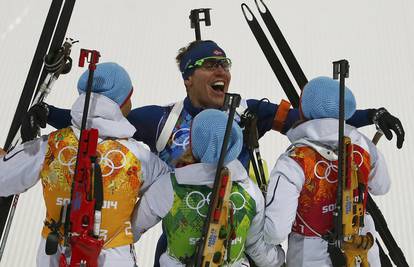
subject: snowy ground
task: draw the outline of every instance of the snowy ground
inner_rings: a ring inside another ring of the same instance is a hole
[[[404,149],[396,150],[395,141],[382,140],[379,146],[388,161],[393,183],[390,194],[376,199],[409,263],[414,264],[414,234],[411,226],[414,215],[412,196],[414,165],[411,161],[414,148],[412,135],[414,129],[410,114],[414,114],[412,86],[414,82],[414,2],[407,0],[330,1],[326,0],[303,1],[295,0],[287,1],[267,0],[269,6],[309,79],[319,75],[331,76],[332,61],[344,58],[351,63],[350,78],[346,81],[356,95],[359,109],[384,106],[402,120],[407,134]],[[77,1],[67,36],[80,40],[73,50],[74,62],[78,57],[80,48],[98,49],[102,55],[101,61],[117,61],[129,70],[135,86],[133,103],[136,107],[148,104],[166,104],[185,97],[185,90],[174,60],[177,50],[194,39],[194,32],[189,27],[188,13],[192,8],[211,7],[212,27],[202,29],[203,39],[215,39],[226,51],[233,62],[231,91],[240,93],[244,98],[259,98],[266,97],[278,103],[284,95],[245,21],[240,8],[241,1],[196,0],[148,1],[132,1],[87,0]],[[0,122],[4,125],[0,132],[0,139],[4,143],[34,52],[50,1],[22,0],[7,1],[0,0],[0,76],[2,80],[0,103]],[[34,266],[36,253],[44,211],[39,185],[21,196],[4,257],[0,266]],[[47,101],[57,106],[69,108],[76,96],[75,84],[82,70],[75,66],[70,74],[61,77]],[[289,145],[286,137],[276,133],[269,133],[261,141],[263,155],[271,168],[279,154]],[[137,245],[140,266],[151,266],[154,247],[161,229],[157,228],[145,236]],[[371,137],[374,132],[374,127],[365,127],[362,131]],[[258,17],[253,0],[245,0]]]

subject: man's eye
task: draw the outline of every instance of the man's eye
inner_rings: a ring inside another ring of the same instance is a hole
[[[203,67],[208,68],[214,68],[216,64],[212,62],[205,62],[207,63],[203,64]]]

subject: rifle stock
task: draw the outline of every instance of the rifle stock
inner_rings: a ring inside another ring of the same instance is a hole
[[[229,216],[232,210],[229,199],[231,191],[231,184],[232,186],[229,170],[225,167],[223,167],[220,172],[217,190],[211,193],[213,197],[212,202],[213,207],[209,215],[208,229],[206,237],[203,241],[202,247],[202,255],[201,266],[216,267],[220,266],[224,261],[224,257],[226,253],[226,249],[231,241],[229,241],[229,235],[228,231],[229,227]]]
[[[64,253],[61,253],[59,267],[73,267],[77,266],[98,267],[98,257],[105,241],[98,239],[101,216],[101,212],[103,197],[103,190],[102,179],[99,164],[96,163],[97,156],[98,130],[93,128],[89,129],[85,129],[88,115],[90,95],[91,96],[94,71],[99,60],[100,54],[98,51],[94,50],[81,49],[79,61],[79,66],[83,67],[85,59],[89,57],[89,73],[80,133],[78,151],[76,161],[74,178],[72,182],[71,199],[69,218],[70,223],[65,228],[65,245],[69,244],[71,249],[71,258],[68,266]]]
[[[229,109],[229,114],[226,127],[222,146],[217,168],[211,196],[208,214],[203,227],[202,235],[198,242],[194,258],[194,260],[186,266],[206,267],[213,266],[219,266],[223,264],[224,256],[226,247],[225,246],[226,242],[229,242],[229,234],[224,227],[228,224],[229,207],[226,203],[226,194],[230,194],[231,186],[231,182],[229,173],[224,166],[224,160],[227,153],[227,147],[236,109],[239,106],[241,98],[239,94],[232,94],[226,93],[224,103],[224,109]],[[225,239],[219,238],[224,241],[217,242],[221,232],[221,237],[225,235]],[[228,247],[230,247],[230,243],[227,243]],[[226,255],[230,255],[229,250]],[[214,263],[218,265],[209,265]],[[221,225],[222,222],[226,225]],[[232,214],[230,211],[230,217]]]

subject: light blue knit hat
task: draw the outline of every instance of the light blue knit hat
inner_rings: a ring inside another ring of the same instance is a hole
[[[303,115],[308,119],[331,118],[339,119],[339,82],[328,77],[317,77],[308,82],[305,86],[301,98],[301,107]],[[352,92],[349,88],[345,87],[345,97],[344,101],[345,107],[345,120],[349,119],[354,113],[356,109],[356,103],[355,98]]]
[[[92,86],[92,92],[101,94],[109,98],[115,102],[120,106],[122,106],[132,93],[132,84],[129,75],[123,67],[116,63],[110,62],[105,63],[101,63],[96,65],[96,69],[94,75]],[[80,77],[77,85],[79,94],[85,93],[87,88],[87,84],[89,72],[87,69]]]
[[[203,163],[216,164],[218,163],[223,142],[228,116],[227,114],[221,111],[213,109],[206,109],[198,114],[192,121],[191,132],[191,146],[193,155]],[[224,165],[236,159],[241,152],[243,140],[242,131],[236,122],[233,122],[231,132],[228,143],[228,149],[224,162]]]

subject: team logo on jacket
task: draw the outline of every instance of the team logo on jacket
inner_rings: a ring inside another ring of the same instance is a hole
[[[210,203],[211,192],[206,196],[199,191],[192,191],[186,196],[185,201],[187,207],[191,209],[196,211],[198,215],[202,217],[206,217],[208,211],[208,207]],[[239,192],[235,191],[230,194],[230,203],[233,210],[233,214],[240,210],[244,208],[246,204],[246,200],[244,196]]]

